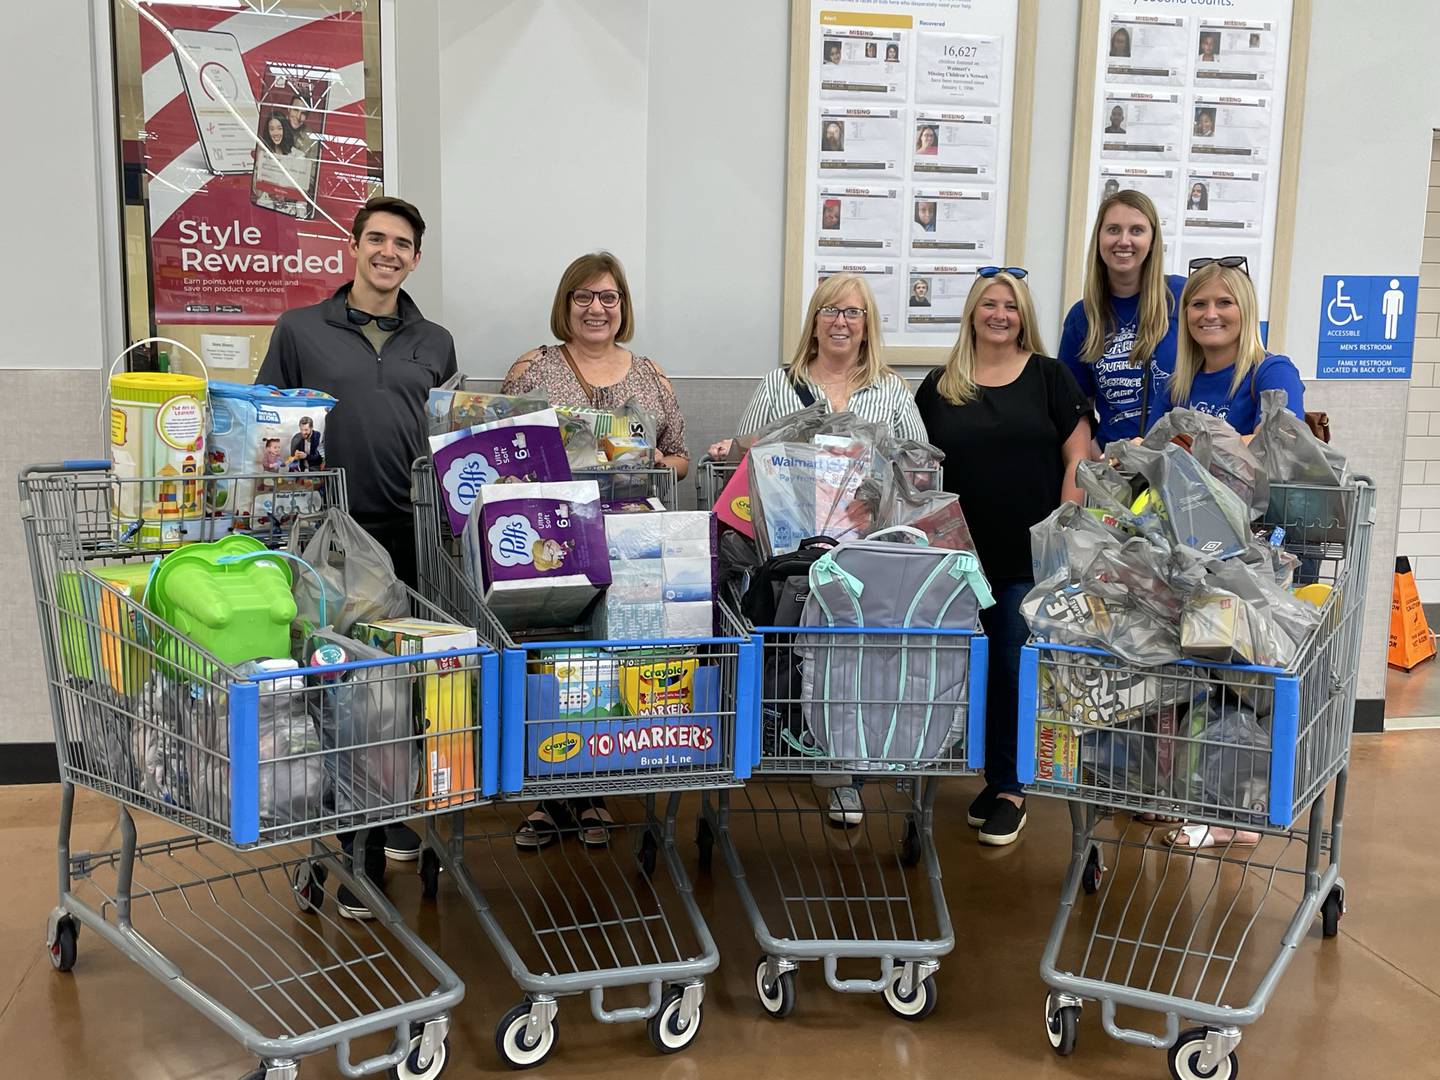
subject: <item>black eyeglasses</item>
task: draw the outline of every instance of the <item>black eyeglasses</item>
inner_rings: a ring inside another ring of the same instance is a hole
[[[346,311],[347,319],[352,325],[363,326],[373,321],[382,332],[393,332],[401,327],[403,320],[397,316],[380,316],[347,306]]]
[[[617,290],[606,290],[597,292],[587,289],[576,289],[571,292],[571,298],[573,303],[581,307],[589,307],[597,297],[604,308],[611,309],[615,307],[620,303],[621,295]]]
[[[1237,255],[1216,258],[1208,257],[1201,257],[1190,260],[1188,267],[1191,274],[1208,265],[1217,264],[1225,268],[1239,268],[1248,276],[1248,261],[1245,256]]]
[[[1022,267],[1012,266],[1005,267],[995,266],[985,266],[977,269],[976,274],[982,278],[992,278],[1001,273],[1005,273],[1017,279],[1025,279],[1028,275],[1028,270]]]

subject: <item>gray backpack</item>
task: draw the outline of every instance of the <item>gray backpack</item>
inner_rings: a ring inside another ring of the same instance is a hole
[[[871,761],[878,770],[940,761],[964,734],[969,696],[970,638],[956,635],[843,633],[796,636],[803,663],[802,714],[812,745],[809,754],[844,760],[859,770]],[[977,630],[980,610],[994,603],[987,582],[973,553],[919,545],[869,539],[843,543],[815,562],[810,571],[811,591],[801,619],[804,627],[927,630]]]

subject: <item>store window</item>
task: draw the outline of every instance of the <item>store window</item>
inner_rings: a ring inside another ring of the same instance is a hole
[[[288,308],[319,302],[353,276],[347,241],[355,211],[381,188],[380,0],[262,0],[214,0],[191,3],[113,0],[112,21],[121,184],[126,331],[129,342],[157,335],[179,341],[203,357],[214,378],[250,382],[263,359],[274,321]],[[162,346],[133,354],[133,366],[195,371],[198,365],[182,350]]]

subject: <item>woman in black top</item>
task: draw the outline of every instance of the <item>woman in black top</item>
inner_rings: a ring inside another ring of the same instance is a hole
[[[1029,528],[1053,511],[1063,498],[1081,502],[1074,466],[1088,454],[1091,437],[1088,402],[1064,364],[1043,354],[1034,309],[1021,268],[983,267],[967,298],[960,335],[944,367],[930,372],[917,392],[916,403],[930,442],[945,452],[944,487],[957,494],[995,598],[995,605],[980,614],[990,643],[986,747],[986,788],[969,808],[968,823],[980,828],[980,842],[996,846],[1016,840],[1027,819],[1016,764],[1019,657],[1028,633],[1019,604],[1033,584]]]

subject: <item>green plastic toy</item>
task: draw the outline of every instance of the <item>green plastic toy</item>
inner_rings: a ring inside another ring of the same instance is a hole
[[[160,561],[149,586],[145,606],[177,631],[228,666],[252,660],[289,656],[291,624],[298,614],[292,592],[292,573],[284,558],[269,552],[261,542],[247,535],[233,534],[215,542],[191,544],[170,553]],[[196,663],[182,660],[183,642],[171,640],[163,644],[158,651],[183,671],[195,672]]]

